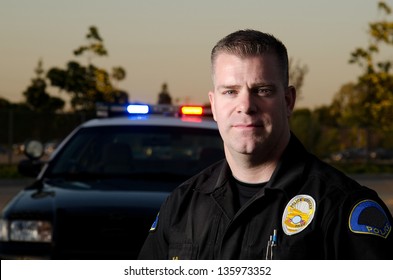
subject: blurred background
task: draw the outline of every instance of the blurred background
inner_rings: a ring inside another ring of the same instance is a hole
[[[210,50],[218,40],[229,33],[239,29],[251,28],[274,34],[286,44],[290,58],[290,82],[298,88],[299,97],[291,122],[292,128],[309,150],[348,173],[393,173],[393,26],[392,1],[318,0],[279,1],[275,0],[215,1],[128,1],[124,0],[104,1],[2,0],[0,4],[0,54],[0,178],[17,177],[14,164],[22,158],[25,140],[37,139],[45,143],[45,151],[48,156],[60,141],[80,123],[95,116],[95,103],[100,102],[121,103],[134,102],[172,104],[208,104],[207,93],[211,87],[209,63]]]

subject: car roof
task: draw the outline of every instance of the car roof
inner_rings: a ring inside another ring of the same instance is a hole
[[[101,118],[93,119],[88,121],[81,125],[81,127],[88,127],[111,126],[163,126],[196,128],[209,129],[217,130],[217,124],[213,119],[209,118],[194,116],[185,116],[179,117],[160,115],[141,115],[139,116],[125,116],[121,117]]]

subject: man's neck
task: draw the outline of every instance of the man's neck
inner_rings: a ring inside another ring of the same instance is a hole
[[[227,149],[225,149],[226,158],[233,175],[237,180],[247,183],[261,183],[269,181],[275,170],[278,164],[282,154],[289,143],[289,138],[288,141],[283,142],[281,146],[276,146],[275,149],[271,149],[275,153],[265,154],[254,154],[250,155],[237,153],[234,151],[230,151]]]
[[[247,160],[241,162],[232,160],[227,157],[227,160],[233,175],[236,179],[242,182],[254,184],[261,183],[269,181],[278,163],[277,161],[267,162],[262,164],[254,165],[250,164]]]

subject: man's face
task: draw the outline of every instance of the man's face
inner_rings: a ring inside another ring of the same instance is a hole
[[[243,58],[227,53],[220,53],[216,58],[213,71],[214,92],[208,92],[214,118],[217,122],[220,133],[223,139],[226,152],[246,154],[253,154],[264,157],[269,157],[273,150],[286,144],[289,138],[289,124],[288,119],[293,109],[296,94],[294,88],[285,86],[283,72],[275,55],[266,54],[261,57],[249,57]]]

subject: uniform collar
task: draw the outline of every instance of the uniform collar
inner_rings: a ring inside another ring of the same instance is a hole
[[[293,133],[291,133],[290,140],[279,161],[279,163],[272,175],[271,179],[266,186],[267,189],[276,190],[281,190],[285,192],[287,196],[291,197],[293,193],[297,192],[297,189],[301,187],[301,182],[303,179],[303,175],[310,158],[310,155],[304,147],[303,145]]]
[[[309,156],[309,154],[301,143],[293,133],[291,134],[290,140],[279,161],[278,165],[273,173],[271,178],[264,189],[275,190],[280,190],[285,192],[287,196],[291,196],[292,193],[296,192],[297,187],[301,186],[300,181],[302,178]],[[197,186],[195,190],[207,194],[218,191],[225,188],[231,176],[231,171],[226,160],[222,160],[210,168],[204,173],[205,181],[203,185]]]
[[[231,176],[231,171],[227,162],[225,159],[224,159],[210,167],[201,174],[203,182],[202,184],[197,184],[195,190],[199,192],[209,194],[221,189],[225,186]]]

